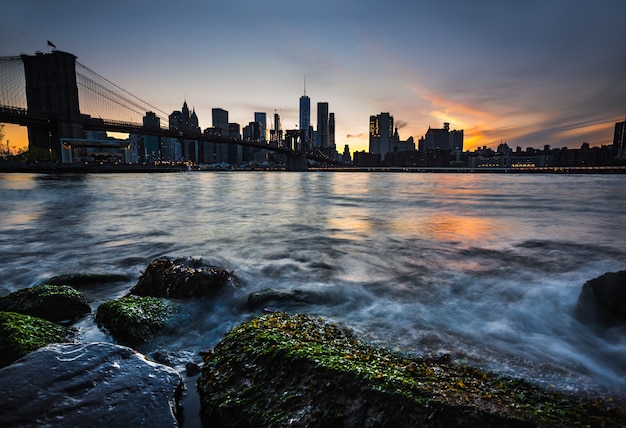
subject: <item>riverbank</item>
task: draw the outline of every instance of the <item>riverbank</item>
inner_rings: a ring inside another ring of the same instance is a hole
[[[11,173],[31,173],[52,174],[75,173],[152,173],[179,172],[187,170],[186,165],[154,165],[114,164],[73,164],[47,163],[35,163],[14,162],[10,163],[0,163],[0,172]]]

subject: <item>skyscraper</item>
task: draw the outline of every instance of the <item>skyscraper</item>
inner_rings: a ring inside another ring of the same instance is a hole
[[[373,154],[380,154],[383,160],[385,156],[391,149],[391,144],[394,134],[393,116],[388,113],[384,113],[374,116],[370,116],[369,143],[369,152]]]
[[[317,107],[317,141],[315,142],[316,146],[323,149],[328,147],[330,139],[329,136],[329,107],[328,102],[318,102]]]
[[[300,97],[299,122],[299,128],[301,132],[301,145],[300,149],[306,150],[309,148],[311,137],[309,129],[310,127],[310,98],[306,94],[306,81],[305,79],[304,95]]]
[[[329,147],[332,151],[336,149],[335,136],[335,114],[333,113],[329,113]]]
[[[626,147],[625,143],[626,139],[626,118],[624,121],[615,123],[615,128],[613,144],[613,152],[614,156],[618,159],[626,159]]]
[[[255,112],[254,115],[254,122],[259,123],[261,126],[260,138],[259,138],[261,142],[263,142],[267,141],[267,114],[264,112]]]

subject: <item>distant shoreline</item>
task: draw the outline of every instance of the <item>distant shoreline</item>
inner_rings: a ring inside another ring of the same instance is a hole
[[[539,174],[626,174],[626,166],[567,167],[533,167],[515,168],[505,167],[493,168],[479,167],[475,168],[463,167],[353,167],[347,166],[343,167],[333,166],[331,167],[312,167],[307,170],[313,172],[371,172],[404,173],[460,173]],[[284,168],[253,168],[217,169],[199,170],[195,168],[188,169],[186,165],[138,165],[130,164],[126,165],[100,164],[68,164],[46,163],[31,164],[23,163],[0,163],[0,173],[30,173],[53,174],[76,173],[165,173],[191,171],[196,172],[209,172],[226,171],[230,172],[245,171],[285,171]]]
[[[23,163],[0,163],[0,172],[7,173],[30,173],[53,174],[76,173],[151,173],[180,172],[185,171],[186,167],[182,165],[171,166],[149,165],[124,165],[90,164],[86,165],[82,164],[68,164],[46,163],[31,164]]]

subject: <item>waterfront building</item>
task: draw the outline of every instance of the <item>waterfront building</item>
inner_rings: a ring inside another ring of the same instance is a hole
[[[433,128],[429,127],[424,137],[419,140],[418,147],[419,151],[440,150],[449,150],[451,154],[458,161],[463,151],[464,135],[464,130],[450,130],[450,124],[446,121],[441,128]]]
[[[329,112],[329,147],[332,151],[336,151],[335,130],[335,115],[332,111],[330,114]],[[349,156],[349,151],[348,154]]]
[[[613,152],[616,159],[626,159],[626,119],[621,122],[617,122],[615,125],[614,137],[613,142]]]
[[[229,114],[227,110],[220,108],[212,108],[212,127],[210,131],[211,135],[225,136],[229,136]],[[209,163],[222,162],[229,162],[229,152],[228,145],[224,143],[208,143],[210,157],[211,159]]]
[[[199,121],[194,109],[191,113],[185,100],[181,110],[172,112],[168,117],[170,130],[177,130],[183,132],[200,132]],[[180,138],[179,141],[182,151],[182,156],[184,160],[196,163],[200,161],[201,156],[201,152],[198,140],[189,140]]]
[[[329,137],[329,107],[328,102],[317,102],[317,129],[316,140],[314,144],[317,148],[326,149],[329,145],[330,138]]]
[[[274,143],[277,146],[283,146],[283,132],[281,128],[281,120],[279,115],[276,111],[274,114],[273,127],[270,131],[270,142]]]
[[[257,141],[262,142],[266,142],[267,140],[267,114],[264,112],[255,112],[254,115],[254,122],[259,123],[261,127],[260,132],[260,134]]]
[[[387,112],[383,112],[375,116],[370,116],[369,131],[369,153],[380,155],[380,159],[384,159],[387,153],[392,150],[392,141],[394,134],[394,118]]]
[[[154,135],[143,135],[142,142],[143,142],[139,156],[141,163],[145,163],[152,164],[161,158],[161,154],[159,137]],[[143,125],[145,128],[160,129],[160,118],[153,112],[149,110],[143,118]]]
[[[304,150],[308,150],[310,147],[311,138],[310,127],[310,98],[306,94],[306,83],[305,85],[304,95],[300,97],[299,114],[299,128],[301,132],[301,145],[298,149]]]

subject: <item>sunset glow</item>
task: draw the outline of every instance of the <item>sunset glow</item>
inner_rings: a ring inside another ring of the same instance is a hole
[[[75,54],[81,62],[124,89],[169,114],[186,102],[196,110],[202,130],[212,125],[212,108],[227,109],[230,121],[246,126],[257,112],[279,113],[285,129],[293,129],[298,122],[298,100],[304,91],[303,79],[307,76],[307,95],[311,96],[312,123],[315,128],[317,102],[329,102],[329,110],[336,115],[336,147],[340,153],[347,143],[351,152],[369,150],[368,117],[387,111],[393,116],[401,138],[418,140],[429,130],[449,121],[451,129],[464,130],[466,151],[484,146],[495,148],[503,140],[513,147],[579,147],[584,141],[593,146],[611,144],[613,124],[624,119],[626,52],[626,28],[620,18],[626,14],[626,3],[618,0],[573,3],[565,0],[513,4],[503,7],[490,0],[480,0],[469,5],[461,0],[416,2],[393,1],[380,8],[378,2],[346,0],[339,3],[323,0],[314,8],[283,0],[272,0],[269,5],[254,2],[186,3],[178,25],[172,25],[170,14],[143,1],[95,3],[78,7],[68,2],[49,4],[28,0],[3,6],[4,25],[0,29],[0,50],[5,56],[49,50],[45,40],[51,40],[59,50]],[[24,137],[6,127],[11,147],[25,147]],[[123,31],[111,31],[106,23],[114,21]],[[559,10],[559,20],[545,20]]]

